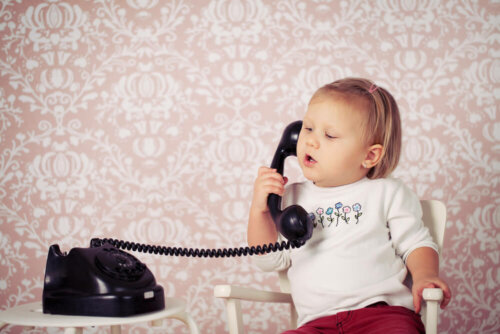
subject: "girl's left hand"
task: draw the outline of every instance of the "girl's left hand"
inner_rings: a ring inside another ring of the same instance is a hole
[[[429,277],[424,279],[420,279],[413,282],[412,291],[413,297],[413,301],[416,313],[420,313],[422,301],[423,296],[422,296],[424,288],[441,288],[443,291],[443,299],[440,306],[443,309],[448,305],[451,299],[451,292],[446,282],[438,277]]]

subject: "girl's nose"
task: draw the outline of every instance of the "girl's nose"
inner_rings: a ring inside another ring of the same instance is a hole
[[[319,142],[313,134],[310,134],[307,139],[306,144],[314,148],[318,148],[319,146]]]

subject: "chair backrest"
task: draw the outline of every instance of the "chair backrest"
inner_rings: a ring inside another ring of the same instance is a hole
[[[422,220],[425,226],[429,229],[430,233],[434,241],[438,246],[440,252],[443,246],[445,226],[446,222],[446,209],[445,205],[441,201],[435,200],[422,200],[421,203],[423,214]],[[287,275],[287,270],[279,272],[279,283],[281,292],[290,293],[290,286],[289,281]]]
[[[443,202],[436,200],[422,200],[421,203],[423,214],[423,221],[425,226],[429,229],[430,233],[433,238],[434,242],[438,245],[439,251],[442,251],[443,247],[445,227],[446,223],[446,208]]]

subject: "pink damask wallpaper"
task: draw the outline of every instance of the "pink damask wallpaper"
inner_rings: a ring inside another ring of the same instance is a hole
[[[498,333],[500,329],[500,255],[498,234],[500,222],[500,122],[497,116],[500,98],[500,4],[496,1],[419,0],[353,1],[315,0],[248,1],[240,0],[184,1],[135,0],[41,1],[2,0],[0,9],[0,309],[40,300],[48,246],[57,243],[66,251],[74,247],[87,247],[92,237],[109,237],[175,246],[202,247],[230,247],[246,245],[246,220],[258,166],[269,164],[284,125],[303,116],[310,94],[322,84],[347,76],[365,76],[392,91],[401,107],[404,130],[404,154],[395,174],[409,184],[421,198],[438,198],[447,204],[448,219],[441,271],[453,289],[453,303],[440,315],[440,333]],[[227,282],[264,288],[278,288],[276,276],[259,272],[249,258],[203,259],[164,257],[136,253],[153,271],[167,295],[184,299],[203,333],[223,333],[227,330],[223,302],[212,297],[214,285]],[[285,306],[243,303],[248,333],[276,333],[286,328],[288,311]],[[187,333],[183,325],[174,319],[153,331],[142,324],[130,327],[132,333]],[[286,164],[291,179],[299,177],[293,160]],[[8,326],[3,333],[20,333],[23,328]],[[105,333],[103,328],[94,328],[91,333]]]

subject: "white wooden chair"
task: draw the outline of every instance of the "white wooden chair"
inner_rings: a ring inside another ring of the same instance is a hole
[[[290,313],[291,317],[290,328],[297,328],[297,314],[290,293],[290,287],[286,271],[279,272],[279,282],[281,292],[266,291],[243,287],[230,285],[217,285],[214,289],[214,296],[225,299],[227,313],[229,332],[231,334],[244,334],[244,327],[241,309],[241,300],[261,302],[286,303],[290,305]],[[423,200],[421,203],[423,211],[423,222],[428,228],[434,240],[441,251],[443,243],[446,219],[446,207],[442,202],[435,200]],[[443,297],[443,291],[438,288],[428,288],[423,291],[423,298],[425,301],[421,313],[427,334],[433,334],[437,333],[437,325],[439,305]]]

